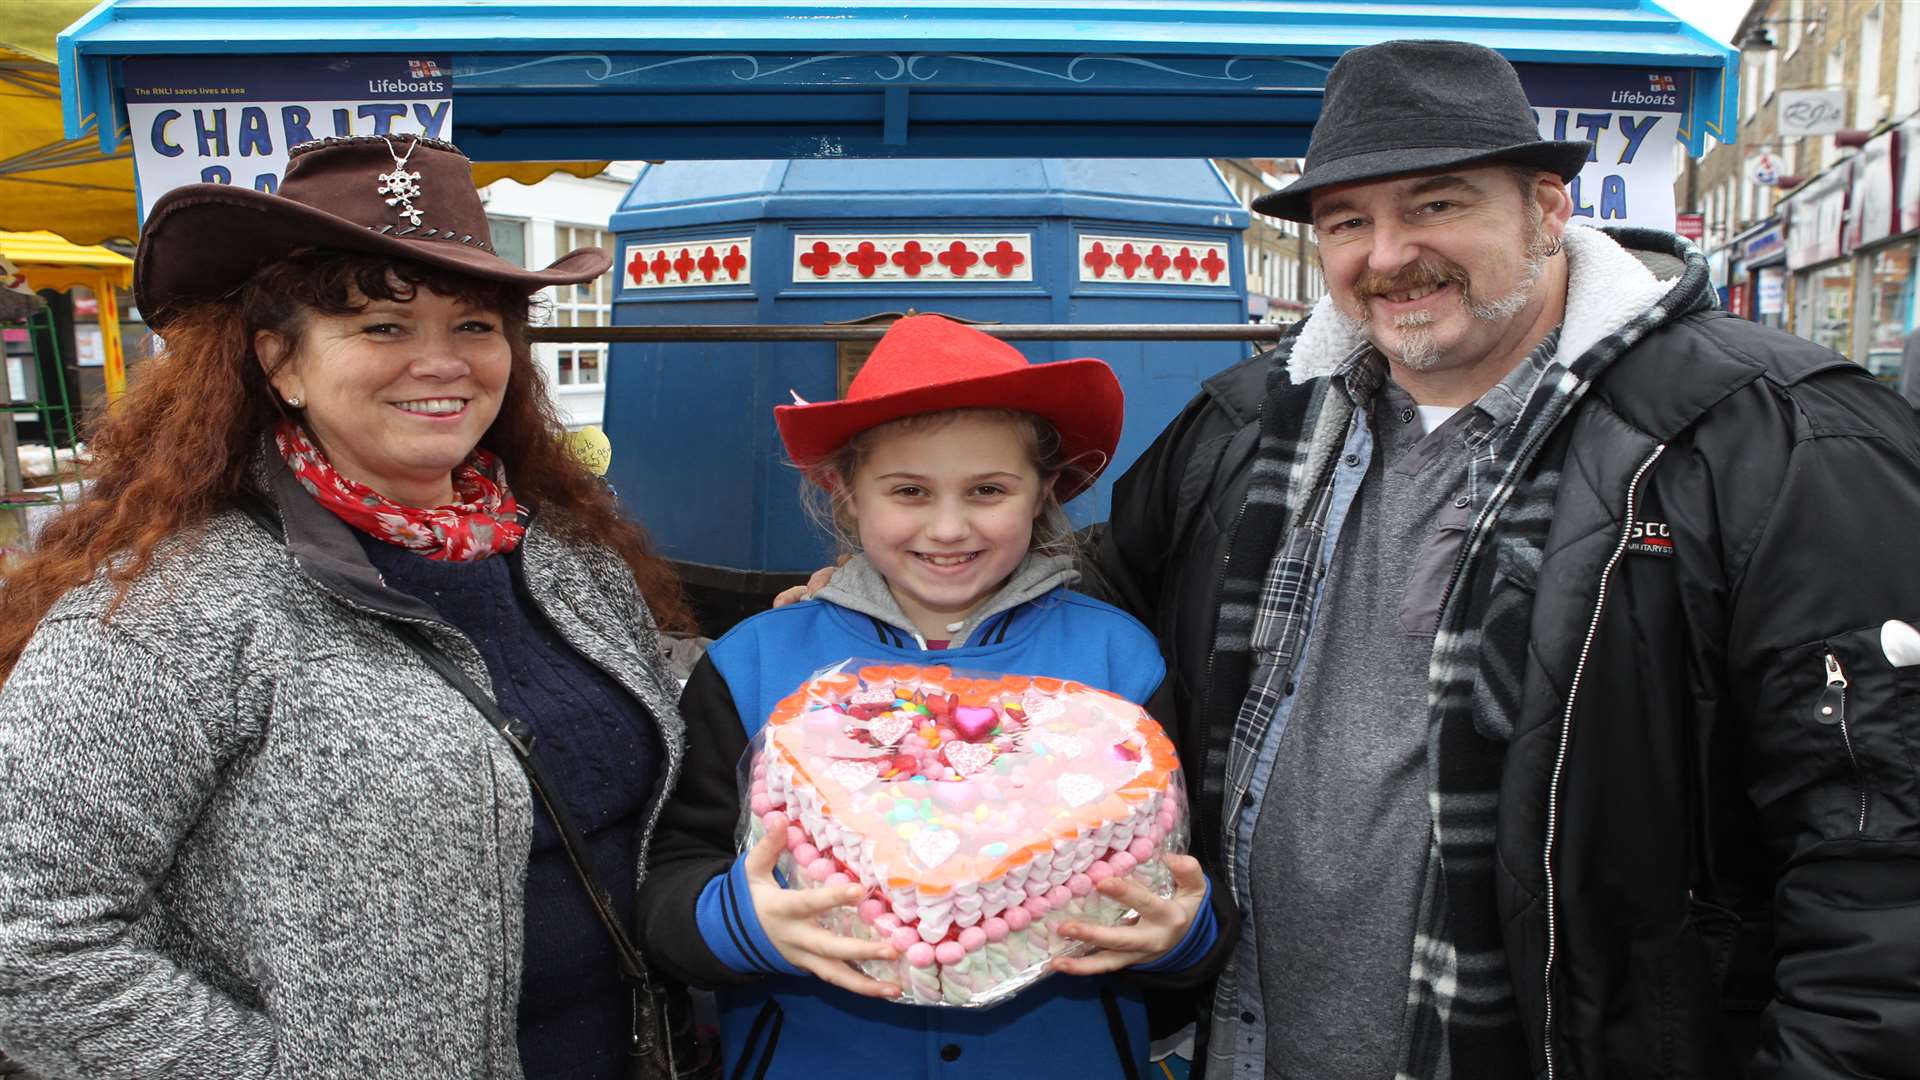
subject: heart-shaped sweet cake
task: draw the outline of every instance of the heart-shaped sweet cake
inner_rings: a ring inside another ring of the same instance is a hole
[[[1025,675],[968,677],[942,667],[869,665],[851,672],[842,668],[814,679],[778,704],[756,742],[750,773],[751,845],[767,829],[785,830],[784,872],[793,886],[858,882],[869,892],[857,909],[836,909],[829,928],[859,938],[887,937],[902,955],[898,964],[864,964],[868,974],[903,986],[902,1001],[918,1004],[994,1004],[1044,974],[1047,958],[1087,951],[1056,931],[1067,920],[1113,925],[1134,914],[1093,887],[1108,877],[1129,876],[1165,897],[1173,883],[1162,856],[1185,848],[1185,799],[1173,745],[1140,705],[1075,682]]]

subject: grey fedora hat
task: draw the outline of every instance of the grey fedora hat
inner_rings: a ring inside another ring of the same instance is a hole
[[[1319,188],[1463,165],[1506,162],[1537,167],[1570,181],[1587,161],[1593,145],[1584,140],[1543,141],[1514,68],[1494,50],[1462,41],[1389,41],[1347,52],[1334,66],[1327,80],[1322,112],[1310,139],[1303,175],[1285,189],[1257,198],[1251,206],[1262,213],[1301,222],[1310,221],[1310,195]]]

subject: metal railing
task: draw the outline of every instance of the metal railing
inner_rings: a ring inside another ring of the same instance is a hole
[[[889,327],[883,323],[853,324],[709,324],[591,327],[555,326],[531,328],[529,336],[533,342],[546,343],[767,342],[818,341],[867,341],[880,339]],[[1280,324],[971,324],[972,328],[1000,339],[1030,341],[1243,341],[1269,345],[1276,343],[1287,327]]]

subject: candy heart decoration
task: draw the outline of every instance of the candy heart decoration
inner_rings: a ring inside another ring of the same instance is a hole
[[[944,829],[926,829],[915,834],[909,843],[910,850],[916,861],[929,870],[936,867],[952,856],[958,848],[959,840],[957,833]]]
[[[870,720],[867,725],[867,730],[880,746],[895,746],[914,726],[912,718],[896,713],[890,713]]]
[[[1025,702],[1025,711],[1031,721],[1039,723],[1051,722],[1062,717],[1066,710],[1064,703],[1054,698],[1031,696]]]
[[[999,716],[993,708],[974,706],[960,706],[954,710],[953,722],[956,729],[962,737],[971,742],[980,740],[988,735],[999,722]]]
[[[963,775],[971,775],[987,770],[999,753],[991,744],[965,742],[948,742],[941,748],[945,759],[954,769]]]
[[[1070,807],[1078,808],[1101,796],[1104,791],[1104,785],[1094,777],[1081,773],[1067,773],[1060,776],[1057,782],[1057,793],[1060,799]]]
[[[849,790],[858,790],[875,781],[879,773],[879,763],[869,760],[842,760],[834,763],[829,769],[829,775],[833,780]]]
[[[1078,758],[1084,751],[1084,745],[1080,739],[1074,736],[1055,732],[1041,734],[1040,740],[1051,752],[1067,758]]]

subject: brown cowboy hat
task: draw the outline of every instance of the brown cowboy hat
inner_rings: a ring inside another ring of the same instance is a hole
[[[776,422],[791,459],[803,469],[825,458],[862,431],[905,417],[964,408],[1003,408],[1032,413],[1050,422],[1060,437],[1063,457],[1075,467],[1058,480],[1057,497],[1064,503],[1086,489],[1111,460],[1122,430],[1125,395],[1110,366],[1098,359],[1072,359],[1036,364],[998,338],[936,315],[916,315],[897,320],[882,337],[840,401],[776,406]]]
[[[265,266],[301,249],[321,248],[389,255],[483,279],[520,284],[530,293],[544,286],[589,281],[609,269],[611,257],[599,247],[574,250],[542,270],[528,270],[495,254],[468,158],[448,142],[408,135],[324,139],[294,147],[277,193],[224,184],[188,184],[161,195],[144,225],[135,259],[134,289],[137,305],[150,324],[160,328],[183,304],[227,297]]]

